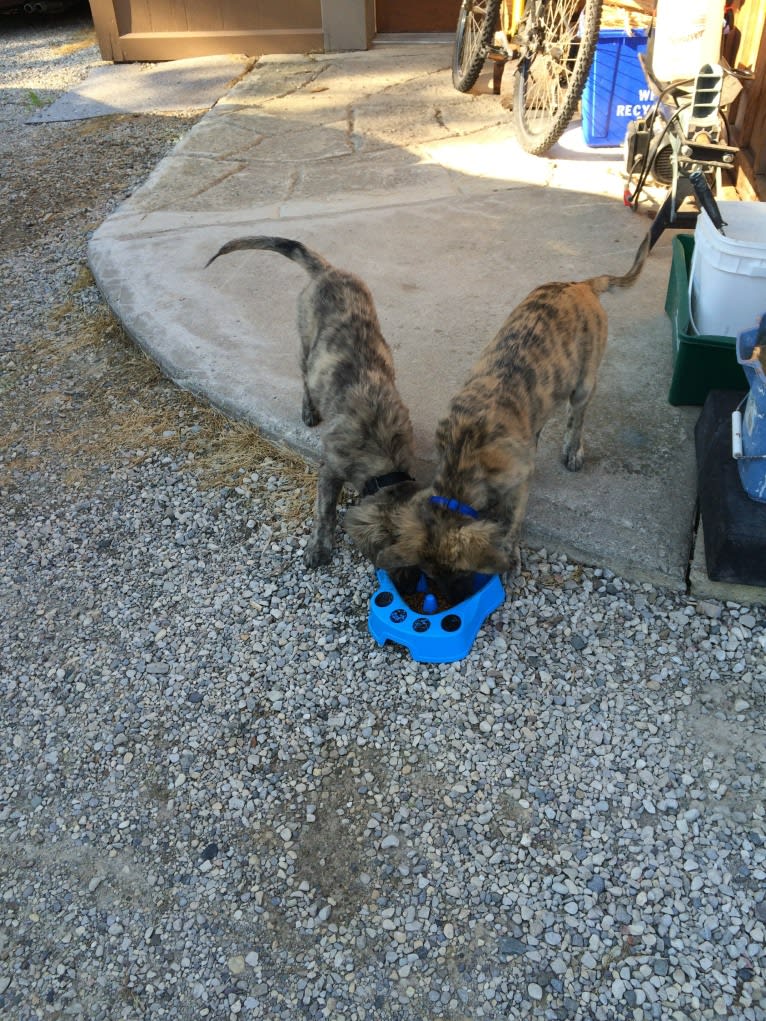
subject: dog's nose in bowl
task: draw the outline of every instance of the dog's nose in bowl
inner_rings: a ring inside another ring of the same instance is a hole
[[[438,597],[429,591],[428,580],[422,575],[415,593],[405,598],[397,589],[391,577],[383,570],[377,570],[379,587],[371,598],[368,619],[369,632],[380,646],[389,641],[405,646],[415,661],[431,663],[446,663],[462,659],[467,655],[484,621],[504,601],[505,593],[498,575],[475,574],[473,578],[473,593],[462,601],[446,608],[440,608]]]

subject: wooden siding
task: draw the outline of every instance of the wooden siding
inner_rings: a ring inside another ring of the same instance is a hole
[[[743,5],[735,14],[735,25],[741,35],[736,57],[733,67],[754,70],[757,61],[766,14],[766,0],[746,0]]]
[[[264,53],[321,51],[324,47],[321,0],[290,0],[289,5],[282,0],[89,0],[102,58],[116,62],[135,61],[158,61],[224,53],[243,53],[254,57]]]

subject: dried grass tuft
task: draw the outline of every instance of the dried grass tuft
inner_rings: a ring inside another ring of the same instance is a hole
[[[30,339],[0,381],[0,437],[6,454],[0,463],[0,485],[7,484],[14,474],[35,471],[44,465],[60,472],[63,484],[78,485],[110,463],[140,462],[157,450],[176,451],[204,486],[239,485],[243,479],[268,467],[287,481],[286,492],[280,491],[281,515],[305,517],[311,504],[315,473],[299,456],[268,441],[250,424],[233,421],[198,397],[175,386],[143,351],[136,347],[106,305],[94,298],[95,282],[85,266],[73,284],[67,300],[51,312],[48,334]]]

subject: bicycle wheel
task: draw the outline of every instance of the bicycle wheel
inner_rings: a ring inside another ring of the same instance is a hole
[[[486,59],[486,54],[498,22],[501,0],[463,0],[460,10],[453,48],[452,75],[453,86],[459,91],[467,92],[476,82]]]
[[[601,14],[602,0],[533,0],[528,5],[528,12],[521,29],[521,58],[517,70],[514,93],[514,129],[523,148],[531,154],[542,155],[559,139],[573,116],[588,76],[597,40]]]

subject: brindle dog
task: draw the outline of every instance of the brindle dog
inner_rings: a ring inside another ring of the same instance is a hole
[[[249,249],[272,250],[294,261],[309,273],[310,280],[298,296],[298,327],[301,343],[301,367],[303,386],[302,419],[307,426],[324,425],[314,524],[305,552],[305,563],[312,568],[331,561],[337,502],[345,481],[358,491],[365,504],[375,505],[378,514],[385,520],[397,505],[412,497],[417,488],[412,475],[415,463],[413,433],[409,413],[396,388],[392,353],[383,336],[370,290],[356,275],[336,269],[298,241],[277,237],[242,237],[226,243],[207,263],[227,253]]]
[[[518,543],[540,432],[557,407],[568,400],[569,412],[563,447],[563,463],[572,472],[583,465],[582,421],[594,390],[607,339],[607,317],[598,296],[616,287],[628,287],[637,280],[650,247],[648,235],[640,245],[631,269],[623,276],[603,275],[579,282],[549,283],[536,288],[511,313],[475,365],[465,386],[453,397],[447,417],[439,423],[436,435],[437,467],[431,489],[421,491],[384,520],[375,507],[351,508],[346,517],[346,530],[377,565],[402,578],[407,569],[416,576],[422,570],[447,601],[454,603],[471,594],[474,573],[498,574],[519,563]]]

